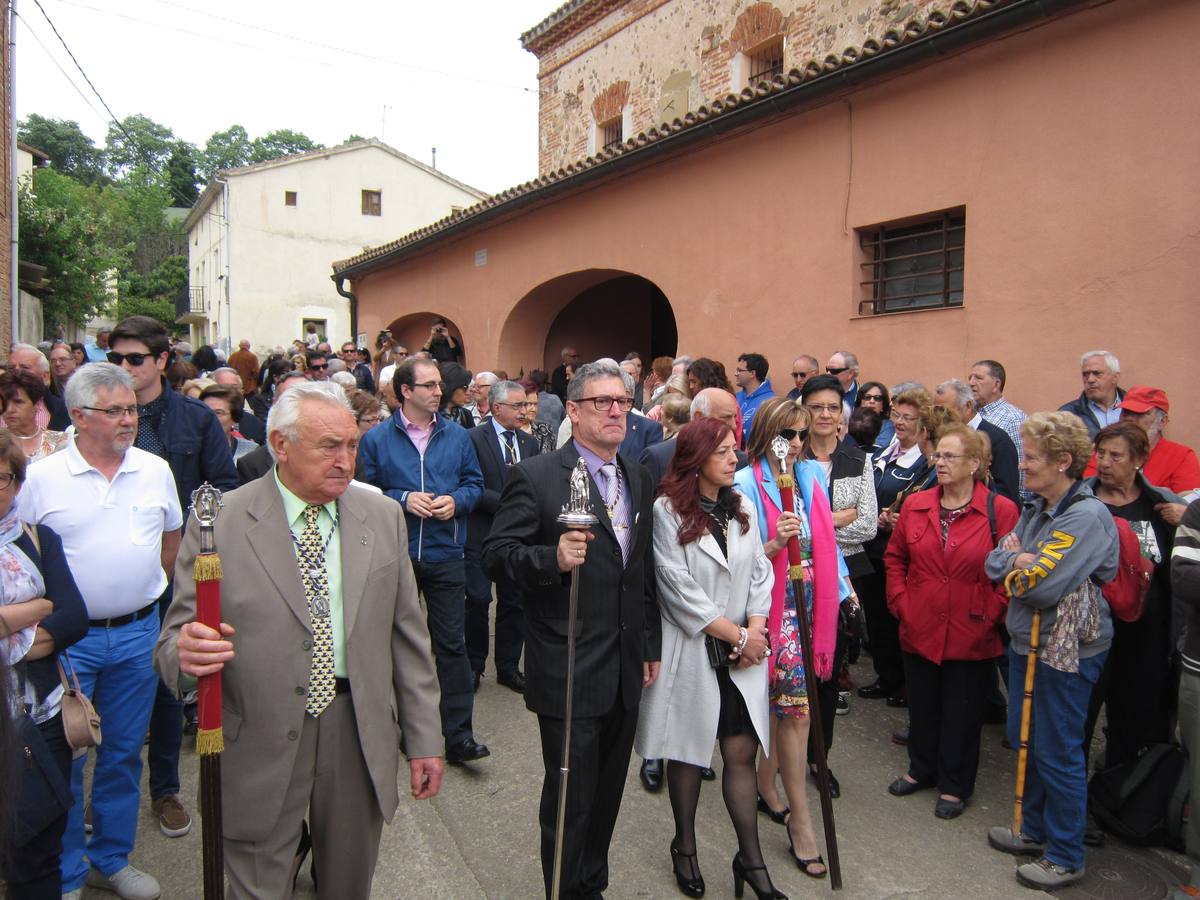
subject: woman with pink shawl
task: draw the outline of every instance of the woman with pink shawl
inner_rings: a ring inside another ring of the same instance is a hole
[[[803,459],[803,448],[810,416],[798,400],[777,397],[761,405],[755,415],[745,449],[752,463],[735,475],[735,487],[751,501],[757,511],[764,549],[776,572],[768,626],[773,657],[769,688],[771,716],[770,756],[759,759],[760,810],[765,806],[772,819],[787,826],[790,850],[801,872],[813,878],[824,878],[828,871],[819,850],[805,795],[810,721],[808,694],[808,674],[804,669],[797,614],[797,600],[804,600],[811,624],[816,679],[831,679],[840,599],[850,596],[845,566],[838,551],[823,471],[818,464]],[[796,482],[795,509],[783,511],[777,481],[781,464],[770,448],[776,437],[783,437],[790,444],[786,460]],[[787,543],[793,535],[799,538],[804,561],[802,565],[804,598],[797,598],[788,575]],[[781,774],[788,805],[779,812],[775,773]]]

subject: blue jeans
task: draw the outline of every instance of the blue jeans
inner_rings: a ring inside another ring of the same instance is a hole
[[[149,768],[149,785],[151,798],[155,799],[178,794],[180,790],[179,769],[184,712],[184,704],[175,692],[170,690],[160,679],[157,686],[150,723],[150,737],[147,756]],[[173,598],[173,583],[170,583],[159,600],[159,622],[163,620]]]
[[[436,563],[412,561],[414,573],[419,588],[425,599],[427,620],[441,693],[440,710],[444,738],[448,746],[473,737],[472,720],[474,695],[473,674],[467,652],[465,640],[466,581],[464,559]]]
[[[1079,673],[1065,673],[1039,662],[1035,672],[1021,832],[1028,838],[1046,844],[1045,857],[1053,863],[1072,869],[1082,869],[1085,859],[1083,836],[1086,820],[1087,790],[1087,765],[1084,750],[1084,729],[1091,692],[1103,669],[1107,651],[1086,659],[1079,659]],[[1022,707],[1021,694],[1014,692],[1009,704],[1008,735],[1013,746],[1019,746]],[[1016,653],[1010,648],[1008,652],[1010,668],[1009,683],[1018,692],[1024,689],[1027,657]]]
[[[69,654],[83,691],[90,696],[102,720],[103,742],[98,748],[91,795],[94,832],[87,843],[83,829],[83,784],[84,756],[73,763],[71,783],[74,800],[63,844],[62,891],[66,893],[82,886],[90,866],[110,876],[125,867],[134,846],[140,803],[141,751],[147,731],[158,678],[152,666],[152,654],[159,632],[159,619],[153,615],[116,628],[91,627],[85,637],[70,648]]]

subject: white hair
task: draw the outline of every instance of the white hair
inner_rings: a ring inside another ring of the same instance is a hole
[[[241,379],[241,375],[234,368],[227,366],[222,366],[209,373],[211,377],[215,378],[216,375],[223,373],[229,373]]]
[[[840,350],[835,352],[835,355],[841,355],[846,368],[850,369],[857,373],[859,372],[860,364],[856,355],[850,351]]]
[[[290,440],[296,440],[299,436],[298,428],[302,401],[309,400],[342,409],[353,416],[353,411],[343,388],[332,382],[305,381],[287,389],[283,394],[277,396],[269,411],[266,426],[268,438],[268,444],[272,457],[275,458],[275,451],[269,442],[270,435],[277,432]],[[80,371],[90,368],[85,366]],[[68,387],[74,382],[73,378]]]
[[[675,358],[672,362],[672,368],[679,365],[690,365],[692,361],[691,356],[683,355]]]
[[[1083,353],[1080,359],[1080,366],[1083,367],[1089,358],[1099,357],[1103,358],[1110,372],[1116,374],[1120,372],[1120,364],[1118,358],[1112,353],[1106,350],[1094,350]]]
[[[712,417],[712,403],[710,397],[701,392],[692,399],[690,406],[690,414],[693,419],[698,415],[704,417]]]
[[[490,385],[488,392],[488,402],[490,406],[494,406],[500,403],[507,402],[507,397],[510,392],[517,391],[524,391],[524,388],[517,382],[510,380],[505,380],[501,381],[497,381]]]
[[[339,371],[330,376],[329,381],[338,385],[344,389],[347,387],[352,387],[357,385],[357,381],[354,375],[347,371]]]
[[[973,394],[968,386],[958,379],[950,379],[938,385],[936,389],[937,394],[947,389],[955,394],[957,408],[961,409],[973,402]]]
[[[918,389],[925,390],[925,386],[921,383],[916,381],[904,381],[891,387],[890,392],[891,397],[894,398],[905,392]]]
[[[472,380],[475,385],[479,385],[481,379],[490,379],[493,384],[498,380],[498,376],[494,373],[490,371],[483,371],[476,374]]]
[[[36,355],[37,361],[36,365],[39,374],[44,374],[49,371],[50,365],[46,355],[38,347],[25,343],[13,343],[10,349],[10,353],[17,351],[22,351],[31,352]]]
[[[133,389],[133,383],[130,375],[121,367],[105,362],[96,362],[80,367],[66,384],[64,401],[74,420],[75,410],[79,410],[81,415],[86,415],[85,408],[96,406],[98,391],[102,389],[112,390],[120,388]]]
[[[576,371],[568,386],[568,400],[576,402],[580,401],[584,396],[587,383],[593,380],[601,378],[620,378],[627,392],[631,394],[633,390],[633,383],[632,376],[619,367],[615,361],[610,358],[604,358],[594,362],[583,364]]]

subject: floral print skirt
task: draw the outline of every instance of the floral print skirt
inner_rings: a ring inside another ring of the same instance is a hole
[[[788,581],[781,626],[780,645],[773,649],[773,674],[770,690],[770,705],[772,714],[778,717],[808,717],[809,709],[802,649],[800,641],[796,601],[793,582]],[[805,568],[803,581],[804,599],[810,625],[813,605],[813,591],[810,570]]]

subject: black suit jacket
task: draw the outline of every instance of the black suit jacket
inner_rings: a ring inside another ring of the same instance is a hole
[[[66,407],[65,400],[53,394],[47,392],[43,397],[43,402],[50,415],[47,426],[50,431],[64,431],[72,424],[69,413]]]
[[[649,472],[656,490],[665,476],[673,459],[676,447],[676,437],[646,446],[642,452],[639,461]],[[736,449],[737,463],[737,470],[749,465],[749,459],[743,451]]]
[[[591,501],[600,523],[593,527],[585,564],[579,568],[574,714],[581,717],[601,716],[613,708],[619,692],[626,710],[635,710],[640,700],[644,662],[661,658],[661,623],[655,592],[652,533],[653,484],[642,465],[617,455],[625,476],[635,522],[627,565],[624,561],[599,491],[591,484]],[[564,712],[570,576],[558,571],[557,544],[564,527],[556,520],[569,496],[569,479],[579,457],[572,441],[555,452],[536,456],[511,467],[491,529],[483,544],[483,564],[493,580],[506,576],[523,590],[527,632],[525,646],[526,706],[539,715],[561,718]]]
[[[243,411],[241,419],[237,425],[237,430],[247,439],[252,441],[262,447],[266,442],[266,431],[265,422],[261,419],[247,406]]]
[[[504,462],[504,452],[490,416],[484,418],[480,425],[469,430],[468,434],[475,448],[484,480],[484,492],[468,518],[466,546],[477,552],[481,551],[483,540],[491,529],[493,518],[499,504],[502,490],[511,467]],[[540,454],[540,442],[530,434],[517,430],[515,434],[521,462]]]
[[[991,443],[992,457],[990,472],[996,492],[1015,502],[1020,509],[1018,458],[1016,447],[1009,435],[1001,428],[981,418],[979,431],[987,435]]]
[[[235,464],[239,476],[243,485],[256,480],[271,471],[274,463],[268,447],[264,445],[259,447],[237,460]]]
[[[663,442],[663,430],[661,424],[645,416],[636,414],[631,411],[626,414],[626,435],[619,449],[619,454],[632,460],[639,459],[646,447]]]

